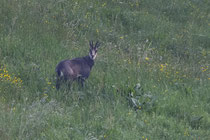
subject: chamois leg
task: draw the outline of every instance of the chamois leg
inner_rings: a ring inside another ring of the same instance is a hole
[[[61,81],[60,78],[57,78],[56,83],[56,89],[59,90]]]
[[[81,85],[83,89],[84,87],[84,83],[85,81],[82,77],[81,80]]]
[[[84,86],[85,79],[81,77],[79,77],[77,81],[78,81],[79,84],[81,84],[82,89]]]
[[[59,90],[60,88],[61,83],[62,84],[65,79],[62,77],[57,77],[56,84],[56,89]]]
[[[72,87],[73,80],[69,79],[65,81],[67,82],[66,83],[69,90],[73,88]]]

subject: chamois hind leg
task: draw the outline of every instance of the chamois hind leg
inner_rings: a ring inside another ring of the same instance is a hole
[[[56,83],[56,89],[59,90],[61,82],[61,79],[59,78],[57,78]]]
[[[73,80],[72,79],[69,79],[65,81],[66,85],[70,91],[71,88],[72,90],[72,86]]]
[[[65,79],[63,77],[59,77],[58,75],[56,82],[56,89],[59,90],[60,88],[60,86],[63,82],[64,84]]]

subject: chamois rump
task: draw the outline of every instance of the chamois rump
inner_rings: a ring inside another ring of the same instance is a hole
[[[84,81],[89,77],[91,70],[94,65],[94,61],[97,55],[97,51],[99,46],[100,46],[100,43],[97,41],[95,45],[94,45],[93,41],[90,41],[89,44],[90,46],[89,55],[82,57],[75,58],[70,60],[69,59],[59,62],[55,70],[57,74],[56,87],[56,89],[59,89],[62,82],[66,82],[68,81],[69,83],[75,80],[77,80],[80,84],[81,82],[81,86],[84,87]]]

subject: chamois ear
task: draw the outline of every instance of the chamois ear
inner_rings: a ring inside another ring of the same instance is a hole
[[[100,45],[101,44],[97,41],[95,45],[96,50]]]

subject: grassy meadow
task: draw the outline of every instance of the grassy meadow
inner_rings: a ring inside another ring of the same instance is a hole
[[[0,140],[30,140],[34,139],[59,140],[69,139],[74,140],[210,140],[210,134],[210,5],[209,0],[121,0],[10,0],[0,0]],[[102,42],[97,57],[89,78],[86,80],[85,87],[81,88],[75,81],[70,89],[64,84],[58,92],[55,88],[55,67],[61,60],[88,55],[89,47],[89,40]]]

